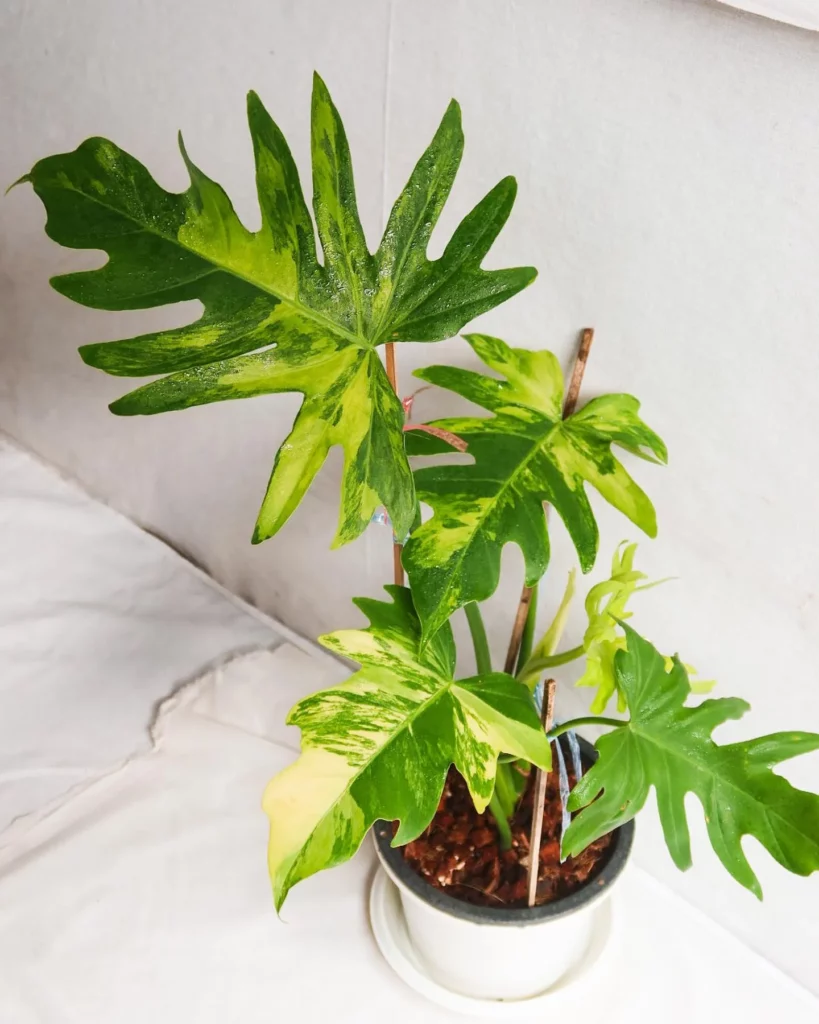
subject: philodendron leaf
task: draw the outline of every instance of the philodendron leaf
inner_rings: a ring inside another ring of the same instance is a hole
[[[492,673],[454,681],[455,650],[450,626],[444,627],[422,653],[420,646],[420,626],[408,588],[387,586],[392,602],[358,599],[356,603],[370,620],[369,628],[340,631],[320,638],[323,645],[363,666],[345,682],[300,701],[291,711],[287,721],[302,729],[302,752],[297,761],[270,782],[263,801],[270,820],[269,866],[277,909],[293,885],[318,871],[346,861],[355,853],[370,826],[378,819],[400,820],[395,846],[416,839],[434,816],[451,763],[464,776],[477,809],[483,810],[493,793],[497,758],[501,750],[543,767],[550,767],[550,749],[528,690],[507,674]]]
[[[598,760],[570,795],[569,810],[579,811],[563,839],[563,855],[576,855],[597,838],[633,818],[643,806],[653,785],[666,843],[677,867],[684,870],[691,866],[690,840],[684,801],[687,793],[695,793],[703,807],[710,842],[725,867],[735,879],[761,898],[761,887],[743,852],[742,836],[753,835],[784,868],[803,876],[819,869],[819,796],[796,789],[770,768],[799,754],[819,749],[819,735],[801,732],[784,732],[726,745],[717,745],[710,736],[716,726],[742,716],[750,707],[739,698],[710,699],[693,708],[683,706],[691,691],[684,667],[676,658],[668,672],[664,656],[629,627],[624,625],[627,648],[615,654],[615,671],[630,714],[630,722],[597,740]]]
[[[614,444],[651,461],[666,461],[665,444],[638,418],[639,402],[628,394],[607,395],[594,399],[566,420],[562,420],[563,377],[556,357],[550,352],[509,348],[501,339],[471,334],[466,339],[482,361],[505,378],[499,379],[454,367],[436,366],[415,372],[424,380],[449,389],[495,414],[487,418],[462,417],[436,420],[433,425],[456,434],[466,442],[474,464],[425,467],[414,472],[418,497],[433,508],[433,517],[414,532],[405,549],[404,558],[427,640],[464,603],[488,599],[498,584],[502,545],[512,541],[520,546],[525,560],[527,585],[534,585],[545,572],[549,557],[549,542],[543,502],[552,504],[565,523],[577,549],[583,572],[593,566],[598,548],[598,529],[584,487],[588,483],[651,537],[657,532],[653,505],[611,451]],[[413,434],[407,442],[410,455],[446,452],[447,446],[433,437]]]
[[[593,586],[586,597],[585,608],[589,622],[583,641],[586,659],[584,671],[575,684],[579,687],[592,687],[598,690],[589,709],[596,714],[602,714],[616,693],[618,712],[626,711],[626,695],[619,689],[614,656],[627,646],[621,623],[633,615],[627,606],[633,594],[657,586],[667,580],[647,582],[648,577],[633,567],[638,544],[622,542],[613,555],[610,578]],[[684,664],[693,693],[709,692],[714,687],[714,680],[692,680],[695,670],[692,665]],[[671,669],[672,659],[666,657],[666,668]]]
[[[151,414],[212,402],[278,392],[298,392],[305,396],[291,433],[278,451],[253,538],[257,542],[275,534],[297,506],[334,444],[343,447],[345,463],[336,545],[361,534],[377,505],[386,506],[400,536],[410,529],[415,509],[413,483],[404,448],[402,407],[388,381],[377,350],[386,341],[435,341],[454,335],[467,321],[508,299],[535,278],[532,268],[484,271],[479,266],[511,211],[516,189],[514,178],[505,178],[463,219],[439,260],[426,259],[427,244],[452,185],[464,149],[459,107],[453,102],[395,204],[377,253],[370,255],[359,219],[350,154],[343,124],[323,82],[316,75],[312,103],[313,207],[324,263],[318,261],[313,225],[287,142],[254,93],[248,96],[248,120],[254,151],[261,226],[255,233],[244,228],[224,190],[194,165],[179,141],[192,184],[184,193],[167,193],[137,160],[106,139],[90,138],[73,152],[43,159],[21,180],[30,182],[48,210],[47,234],[65,247],[104,250],[110,259],[100,269],[58,276],[51,281],[57,291],[89,307],[112,310],[141,309],[197,298],[204,306],[201,318],[185,327],[81,348],[86,363],[122,377],[167,375],[113,402],[112,411],[120,415]]]

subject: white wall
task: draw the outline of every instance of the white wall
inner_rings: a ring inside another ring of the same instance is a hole
[[[242,101],[248,87],[259,90],[306,171],[310,72],[322,71],[345,118],[353,148],[363,220],[374,245],[389,204],[433,131],[451,94],[463,103],[468,147],[460,178],[433,245],[440,247],[459,216],[498,178],[511,171],[520,181],[518,206],[491,259],[494,266],[533,262],[542,274],[533,287],[480,324],[517,344],[553,347],[568,363],[577,329],[591,323],[598,331],[585,393],[626,389],[643,398],[645,416],[670,444],[671,468],[634,467],[658,505],[661,539],[642,548],[644,567],[682,580],[644,598],[636,624],[661,647],[673,649],[755,705],[752,720],[723,729],[722,738],[789,727],[819,729],[816,670],[819,659],[819,542],[816,529],[819,347],[819,37],[699,0],[354,0],[250,0],[246,3],[74,0],[7,1],[0,16],[1,182],[10,182],[46,153],[72,148],[88,134],[108,135],[144,161],[167,188],[186,184],[173,135],[181,125],[193,158],[228,189],[249,226],[258,220]],[[17,189],[0,204],[0,426],[81,479],[89,488],[169,540],[232,588],[308,635],[355,621],[348,597],[375,590],[389,577],[390,545],[382,527],[340,552],[327,551],[337,512],[338,461],[326,469],[290,525],[260,549],[248,541],[274,453],[298,405],[295,396],[274,396],[145,419],[115,419],[105,409],[124,385],[82,365],[76,346],[185,321],[192,308],[116,314],[74,307],[47,287],[48,275],[94,263],[94,256],[61,250],[44,238],[42,209],[32,193]],[[641,825],[640,860],[799,980],[819,991],[813,965],[819,937],[818,883],[784,875],[749,841],[767,896],[762,906],[725,876],[696,827],[695,870],[677,875],[650,819]],[[511,550],[489,625],[498,651],[504,646],[519,582],[519,555]],[[435,361],[469,361],[466,346],[456,340],[436,346],[402,346],[399,356],[406,389],[411,368]],[[556,525],[555,575],[545,589],[553,604],[571,558],[563,530]],[[635,532],[601,507],[603,565],[616,541]],[[790,768],[788,777],[819,789],[819,758]],[[421,416],[440,412],[444,399],[426,394],[418,401]],[[581,697],[569,689],[563,708],[580,707]]]

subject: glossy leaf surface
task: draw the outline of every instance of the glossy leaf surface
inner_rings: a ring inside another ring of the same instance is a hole
[[[316,76],[313,93],[311,142],[315,231],[288,144],[254,92],[248,96],[248,122],[254,150],[261,228],[253,233],[243,226],[224,190],[193,163],[179,139],[191,183],[185,193],[167,193],[141,163],[107,139],[91,138],[73,152],[43,159],[21,180],[30,182],[46,207],[48,236],[66,247],[106,251],[109,260],[99,269],[57,276],[51,282],[59,292],[86,306],[107,310],[143,309],[197,298],[203,305],[201,318],[184,327],[81,348],[84,361],[109,373],[124,376],[164,376],[114,402],[111,410],[120,415],[153,414],[217,401],[280,392],[298,392],[304,399],[291,432],[278,451],[253,538],[258,541],[274,535],[292,514],[333,446],[342,446],[345,462],[336,545],[361,534],[377,505],[385,505],[400,535],[410,529],[415,509],[413,483],[404,448],[402,408],[387,379],[377,349],[386,341],[435,341],[454,335],[466,322],[515,294],[536,276],[531,268],[485,271],[479,266],[511,211],[516,188],[513,178],[503,179],[463,220],[438,260],[427,259],[427,244],[453,182],[464,149],[459,107],[453,102],[395,204],[377,253],[369,253],[358,213],[350,152],[342,122],[323,82]],[[320,262],[315,240],[317,231],[323,257]]]
[[[388,586],[392,603],[359,598],[356,603],[370,620],[369,628],[338,631],[321,638],[323,646],[362,665],[346,682],[299,701],[287,719],[302,730],[302,752],[298,760],[270,783],[263,802],[270,821],[269,866],[277,907],[281,906],[291,886],[316,872],[345,861],[355,853],[370,826],[378,819],[401,821],[395,842],[399,846],[416,838],[434,816],[451,763],[464,776],[477,809],[484,810],[493,792],[498,754],[502,751],[544,767],[550,766],[550,749],[528,690],[503,672],[454,680],[455,646],[448,624],[422,652],[420,624],[407,588]]]
[[[556,357],[550,352],[511,348],[498,338],[474,334],[466,338],[478,357],[502,379],[455,367],[434,366],[415,373],[424,380],[454,392],[494,414],[488,418],[462,417],[435,420],[433,425],[466,440],[473,464],[424,467],[414,472],[418,497],[433,508],[433,517],[414,532],[403,556],[427,639],[460,607],[469,601],[485,601],[497,588],[502,547],[509,542],[517,543],[524,554],[526,585],[533,586],[545,572],[549,558],[549,540],[543,502],[551,503],[562,518],[577,549],[583,571],[593,566],[598,548],[598,528],[585,490],[587,483],[651,537],[657,533],[654,506],[612,452],[613,444],[651,461],[666,461],[664,442],[639,418],[639,402],[628,394],[607,395],[594,399],[569,418],[562,420],[564,380]],[[450,450],[443,442],[427,435],[413,434],[407,445],[411,454],[433,454]]]
[[[569,809],[578,812],[563,840],[563,855],[575,855],[595,839],[634,817],[645,804],[650,790],[654,786],[665,840],[674,862],[682,871],[691,865],[690,839],[684,800],[688,792],[696,794],[703,808],[709,839],[721,862],[735,879],[761,898],[761,886],[743,852],[741,839],[753,835],[782,866],[798,875],[808,875],[819,868],[819,796],[796,789],[787,780],[771,771],[772,767],[802,753],[819,749],[819,735],[802,732],[782,732],[738,743],[717,745],[710,736],[717,725],[742,716],[750,706],[738,698],[710,699],[693,708],[684,705],[691,691],[684,667],[676,658],[668,671],[665,657],[629,627],[624,625],[628,649],[617,651],[614,661],[619,690],[624,694],[630,717],[629,723],[597,739],[598,760],[571,793]]]

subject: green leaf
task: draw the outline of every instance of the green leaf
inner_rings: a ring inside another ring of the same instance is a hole
[[[464,776],[477,809],[484,810],[493,793],[498,755],[503,750],[545,768],[550,767],[550,749],[528,690],[505,673],[491,673],[454,681],[455,646],[448,624],[422,652],[419,623],[408,588],[387,586],[392,603],[358,598],[355,602],[370,620],[369,628],[339,631],[320,638],[325,647],[357,662],[363,667],[345,682],[298,702],[287,719],[302,729],[302,754],[268,785],[263,804],[271,821],[269,865],[277,909],[293,885],[318,871],[345,861],[355,853],[371,824],[378,819],[400,820],[395,846],[416,839],[434,816],[451,763]]]
[[[315,225],[324,257],[319,263],[313,225],[288,144],[254,92],[248,96],[248,121],[254,151],[261,226],[255,233],[244,228],[224,190],[194,164],[179,141],[192,184],[183,194],[165,192],[137,160],[106,139],[90,138],[73,152],[43,159],[21,180],[30,182],[46,207],[48,236],[64,246],[106,251],[109,260],[99,269],[57,276],[51,282],[59,292],[89,307],[112,310],[146,308],[193,299],[202,302],[203,315],[191,325],[124,340],[83,346],[81,354],[86,363],[118,376],[164,376],[114,401],[110,409],[120,415],[153,414],[218,401],[281,392],[300,392],[304,399],[290,434],[278,451],[253,537],[256,542],[275,535],[297,506],[334,445],[342,446],[345,463],[336,545],[358,537],[379,505],[385,505],[400,535],[410,530],[416,506],[412,477],[404,450],[402,406],[390,386],[377,351],[385,341],[437,341],[455,334],[466,322],[515,294],[535,278],[532,268],[485,271],[479,265],[511,212],[516,189],[515,180],[506,177],[463,220],[439,260],[426,259],[429,238],[453,183],[464,147],[459,108],[453,101],[394,207],[378,252],[369,253],[359,218],[349,149],[342,122],[323,82],[316,75],[312,103],[312,153]]]
[[[799,754],[819,749],[819,735],[801,732],[784,732],[733,744],[717,745],[710,736],[716,726],[742,716],[750,707],[737,698],[707,700],[693,708],[683,706],[691,690],[683,665],[676,658],[670,671],[666,671],[664,656],[629,627],[625,625],[627,648],[615,654],[615,672],[631,716],[630,722],[597,740],[599,759],[570,795],[569,809],[579,811],[563,839],[563,855],[574,856],[599,837],[633,818],[643,806],[653,785],[665,839],[674,862],[682,871],[691,866],[690,840],[684,802],[687,792],[695,793],[703,807],[709,839],[721,862],[735,879],[761,898],[761,887],[743,852],[742,836],[753,835],[785,869],[804,876],[819,868],[819,796],[796,789],[770,768]]]
[[[495,414],[487,418],[461,417],[434,421],[434,426],[453,432],[467,443],[472,465],[441,465],[415,470],[417,496],[432,507],[434,516],[414,533],[405,549],[404,558],[427,640],[463,603],[486,600],[497,587],[502,546],[510,541],[519,545],[524,555],[527,585],[533,586],[545,572],[549,558],[549,542],[543,502],[551,502],[565,523],[577,549],[583,572],[593,567],[598,545],[598,528],[584,488],[587,482],[650,536],[657,534],[654,506],[611,452],[613,443],[649,461],[666,461],[666,449],[661,439],[640,420],[638,400],[625,394],[598,397],[566,420],[562,420],[563,378],[556,357],[550,352],[509,348],[501,339],[471,334],[466,339],[480,359],[504,380],[453,367],[436,366],[415,372],[421,379],[451,390]],[[431,454],[449,451],[443,441],[415,432],[408,439],[409,454]]]
[[[592,687],[598,690],[589,709],[595,714],[603,714],[613,696],[617,694],[617,710],[622,713],[626,710],[625,694],[619,689],[615,667],[615,654],[626,647],[626,640],[621,628],[622,621],[633,617],[627,606],[633,594],[660,585],[667,579],[644,583],[649,578],[633,567],[638,544],[622,541],[613,554],[610,578],[592,587],[586,597],[585,608],[589,623],[582,643],[586,654],[586,662],[583,674],[576,682],[577,687]],[[714,680],[691,680],[696,671],[690,664],[684,664],[693,693],[709,692],[716,685]],[[674,660],[666,657],[666,667],[669,671]]]

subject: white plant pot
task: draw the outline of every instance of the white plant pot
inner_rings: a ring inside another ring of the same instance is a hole
[[[374,828],[377,853],[384,870],[398,888],[410,941],[432,980],[451,991],[476,998],[494,1000],[518,1000],[532,997],[550,988],[582,960],[592,941],[592,933],[600,903],[608,898],[629,857],[634,835],[633,821],[615,831],[607,862],[588,884],[564,899],[533,908],[513,909],[478,907],[458,900],[431,886],[407,864],[400,849],[391,848],[392,825],[381,821]]]

